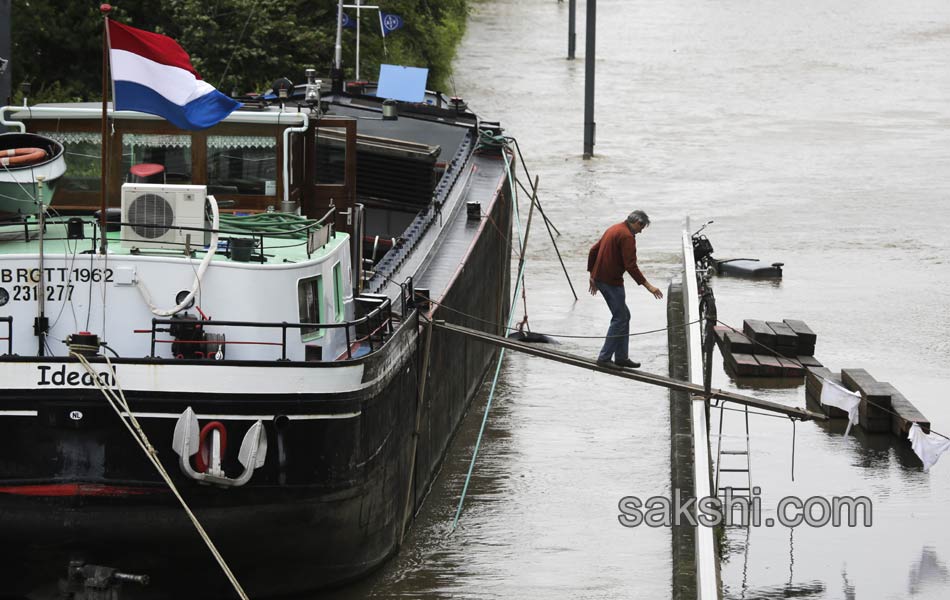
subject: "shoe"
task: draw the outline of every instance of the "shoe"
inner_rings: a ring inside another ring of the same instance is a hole
[[[637,369],[642,365],[638,362],[633,361],[629,359],[616,360],[615,363],[618,367],[623,368],[628,368]]]
[[[596,360],[596,364],[601,367],[616,370],[622,368],[613,362],[608,360]]]

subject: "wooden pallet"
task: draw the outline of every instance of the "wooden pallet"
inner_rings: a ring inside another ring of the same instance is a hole
[[[849,390],[861,393],[861,402],[859,406],[859,422],[863,430],[872,433],[891,432],[891,397],[889,389],[876,380],[865,369],[842,369],[841,373],[843,385]]]
[[[800,378],[804,376],[806,368],[823,366],[813,355],[816,337],[804,322],[794,320],[776,321],[744,320],[742,333],[726,327],[715,327],[715,336],[726,365],[737,376]]]

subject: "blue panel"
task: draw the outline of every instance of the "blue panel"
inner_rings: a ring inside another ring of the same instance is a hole
[[[407,102],[422,102],[425,97],[425,93],[428,69],[395,65],[381,64],[376,95],[381,98],[392,99]]]

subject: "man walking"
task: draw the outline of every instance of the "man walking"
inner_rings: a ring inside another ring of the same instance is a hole
[[[625,292],[623,280],[624,271],[628,272],[638,285],[642,285],[657,299],[663,299],[663,293],[646,279],[637,265],[636,242],[635,236],[643,231],[650,223],[649,217],[642,210],[635,210],[622,222],[609,227],[598,242],[591,247],[588,259],[588,270],[590,274],[590,293],[595,296],[599,289],[607,303],[612,315],[606,338],[597,360],[598,365],[614,368],[640,368],[640,363],[630,360],[628,354],[630,313],[625,303]]]

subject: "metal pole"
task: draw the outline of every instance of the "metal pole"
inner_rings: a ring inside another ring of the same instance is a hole
[[[506,349],[593,371],[599,372],[612,376],[628,379],[673,390],[686,392],[697,398],[696,403],[705,400],[705,391],[702,385],[634,369],[618,369],[599,365],[592,359],[548,348],[549,344],[535,344],[520,342],[498,335],[449,323],[439,320],[434,320],[434,327],[452,332]],[[709,397],[805,420],[826,421],[828,416],[805,409],[714,388],[709,391]]]
[[[99,253],[103,255],[107,253],[107,212],[108,204],[107,193],[108,139],[107,104],[109,71],[108,15],[111,10],[110,4],[102,4],[99,9],[103,15],[104,21],[102,48],[103,55],[102,74],[102,104],[101,127],[101,163],[100,167],[101,175],[100,181],[101,191],[100,215],[99,224],[101,232]]]
[[[360,81],[360,45],[361,17],[361,0],[356,0],[356,45],[355,68],[355,77],[356,81]]]
[[[595,136],[594,107],[595,53],[596,7],[596,0],[587,0],[587,14],[585,64],[585,91],[584,132],[584,146],[583,159],[588,159],[592,158]]]
[[[575,60],[576,40],[576,0],[569,0],[569,23],[568,46],[568,60]]]
[[[703,339],[704,367],[703,372],[704,391],[709,396],[711,389],[711,384],[713,357],[713,352],[715,345],[715,326],[717,322],[717,311],[715,299],[712,290],[707,282],[705,294],[705,333]]]
[[[560,253],[552,231],[552,225],[549,221],[544,213],[537,195],[538,178],[536,176],[533,189],[530,193],[532,198],[532,209],[536,206],[544,221],[555,251],[576,302],[578,299],[576,292]],[[528,190],[524,188],[523,184],[519,181],[519,186],[528,193]],[[531,212],[529,213],[529,225],[530,221]]]
[[[412,505],[411,500],[413,496],[414,480],[417,462],[417,456],[418,440],[420,432],[422,407],[425,397],[426,385],[428,378],[429,365],[431,353],[431,344],[433,333],[433,322],[429,319],[426,334],[422,366],[415,410],[415,425],[412,436],[412,450],[410,454],[411,459],[407,490],[404,505],[402,526],[399,532],[399,546],[402,545],[409,518],[412,513]]]
[[[38,183],[36,197],[38,204],[37,222],[38,226],[38,262],[39,280],[37,285],[38,289],[36,296],[38,304],[38,315],[36,321],[36,331],[38,339],[38,356],[45,356],[46,334],[47,329],[46,324],[45,308],[46,288],[44,245],[45,213],[45,206],[43,200],[43,188],[44,176],[36,177]]]
[[[338,5],[338,11],[334,60],[334,65],[337,70],[342,69],[342,9],[343,1],[339,0]]]
[[[11,48],[11,4],[10,0],[0,0],[0,105],[7,105],[12,103],[12,71]]]

